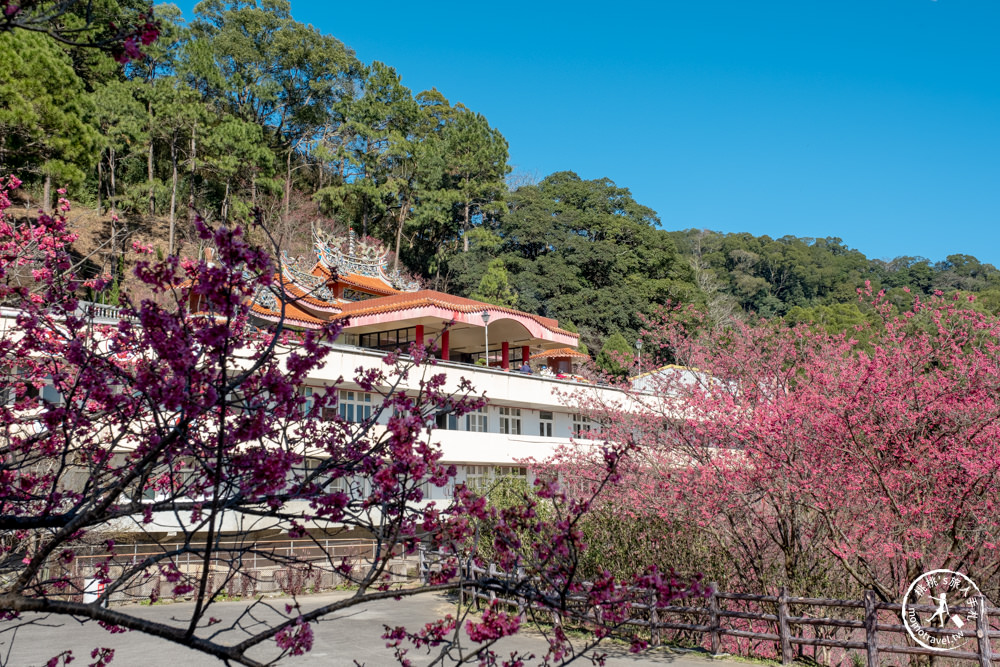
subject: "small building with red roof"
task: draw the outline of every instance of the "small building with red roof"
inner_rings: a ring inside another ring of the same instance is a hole
[[[344,320],[345,324],[340,342],[360,347],[386,351],[399,348],[405,351],[412,343],[429,345],[441,360],[485,364],[502,369],[517,368],[524,362],[552,350],[568,349],[578,355],[579,335],[561,328],[556,320],[516,310],[420,287],[416,282],[388,269],[388,251],[378,245],[359,241],[352,230],[345,239],[314,228],[315,257],[294,259],[283,254],[280,260],[280,275],[276,277],[277,290],[263,288],[255,295],[251,310],[252,316],[259,325],[266,326],[281,322],[286,327],[299,330],[316,329],[333,320]]]

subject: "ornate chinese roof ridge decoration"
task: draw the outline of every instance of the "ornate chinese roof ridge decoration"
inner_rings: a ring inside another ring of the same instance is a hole
[[[251,304],[256,304],[269,310],[278,311],[277,301],[274,294],[268,286],[258,284],[251,300]],[[255,282],[255,277],[248,271],[244,269],[241,274],[244,280],[251,284]]]
[[[254,296],[253,301],[259,305],[269,310],[277,312],[279,309],[276,298],[269,288],[265,286],[260,286]]]
[[[311,267],[306,268],[302,258],[292,258],[282,251],[281,265],[283,276],[286,281],[296,283],[302,287],[306,288],[305,291],[308,295],[329,303],[335,303],[335,297],[322,278],[312,274]]]
[[[313,236],[318,258],[321,264],[340,275],[354,274],[378,279],[395,289],[401,291],[415,291],[419,289],[417,282],[403,277],[398,271],[390,272],[388,268],[388,249],[382,248],[379,244],[358,240],[354,231],[350,230],[346,239],[324,231],[317,225],[313,225]]]

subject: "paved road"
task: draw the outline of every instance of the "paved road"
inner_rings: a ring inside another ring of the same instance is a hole
[[[41,624],[20,628],[11,647],[11,632],[0,633],[0,664],[13,666],[44,665],[49,658],[63,650],[72,649],[77,660],[74,664],[88,665],[91,650],[98,645],[115,648],[114,667],[219,667],[222,662],[176,644],[134,632],[112,635],[93,623],[82,624],[70,619],[50,617]],[[310,653],[301,657],[288,657],[280,663],[284,667],[353,666],[355,661],[368,667],[397,665],[381,637],[384,625],[406,625],[412,629],[455,610],[454,604],[440,594],[423,594],[409,598],[368,603],[331,618],[316,627],[314,647]],[[746,667],[746,663],[729,662],[659,649],[641,656],[631,656],[620,646],[602,646],[601,650],[609,654],[608,666],[617,667],[662,666],[683,667]],[[135,614],[165,623],[182,624],[193,608],[191,603],[133,607]],[[526,632],[502,641],[497,648],[505,654],[513,650],[532,651],[539,655],[545,653],[545,640],[537,633]],[[246,602],[225,602],[214,605],[211,615],[221,618],[228,628],[247,608]],[[303,608],[308,609],[346,597],[350,593],[332,593],[302,598]],[[414,665],[426,665],[430,659],[411,650]],[[239,630],[230,630],[224,636],[228,643],[238,641]],[[288,599],[270,600],[275,607],[282,610]],[[275,657],[274,649],[256,654],[257,658]],[[0,631],[11,628],[9,624],[0,624]]]

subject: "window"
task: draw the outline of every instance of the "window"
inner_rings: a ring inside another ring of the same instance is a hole
[[[527,471],[526,467],[510,466],[470,465],[466,467],[466,486],[471,490],[481,493],[487,491],[497,482],[502,479],[520,480],[527,484]]]
[[[317,475],[313,482],[318,485],[324,485],[327,492],[346,492],[350,491],[347,477],[341,476],[331,480],[329,471],[321,475]],[[304,461],[302,476],[303,481],[311,475],[324,464],[325,459],[314,457],[307,457]]]
[[[40,397],[43,402],[53,406],[61,406],[63,403],[63,396],[51,382],[51,380],[43,386],[40,392]]]
[[[0,387],[0,406],[4,406],[13,405],[15,401],[16,395],[15,387],[11,385]]]
[[[506,434],[521,435],[521,420],[520,418],[521,412],[519,408],[499,407],[500,419],[500,432]]]
[[[314,401],[313,397],[314,391],[314,387],[299,387],[298,394],[304,398],[305,402],[300,407],[301,411],[303,415],[309,415],[312,410],[314,405]]]
[[[401,347],[405,351],[412,342],[416,341],[416,331],[415,327],[360,334],[358,338],[359,345],[363,347],[387,351],[391,351]]]
[[[445,412],[439,412],[435,417],[435,428],[443,430],[459,430],[458,423],[458,418],[453,414]]]
[[[439,487],[431,483],[430,479],[426,479],[419,485],[422,495],[422,500],[439,500],[452,498],[454,494],[454,479],[450,478],[445,486]]]
[[[539,435],[543,437],[552,437],[553,429],[553,413],[550,411],[540,411],[539,420]]]
[[[488,432],[488,421],[485,405],[477,410],[471,412],[466,415],[466,430],[472,432]]]
[[[370,420],[372,412],[372,396],[370,393],[347,390],[341,390],[339,393],[339,414],[342,419],[349,422],[364,422]]]
[[[195,459],[191,457],[181,457],[174,460],[172,464],[157,468],[147,481],[146,485],[141,491],[141,498],[143,502],[160,502],[174,498],[190,498],[194,496],[188,493],[192,485],[204,481],[197,469]],[[206,495],[211,492],[207,490]]]
[[[582,414],[574,413],[572,419],[572,433],[574,437],[578,437],[590,431],[591,427],[591,420]]]

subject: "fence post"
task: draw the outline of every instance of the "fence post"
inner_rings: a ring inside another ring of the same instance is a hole
[[[489,565],[487,573],[489,578],[496,579],[498,572],[495,564],[491,562]],[[491,587],[489,591],[489,598],[491,602],[496,599],[495,586],[491,584]]]
[[[989,634],[990,630],[990,625],[987,610],[987,601],[985,597],[981,595],[976,597],[974,602],[979,608],[976,618],[979,662],[981,667],[991,667],[991,663],[993,659]]]
[[[778,599],[778,625],[782,664],[790,664],[793,660],[793,656],[790,639],[790,633],[788,621],[788,591],[786,587],[782,587]]]
[[[864,606],[865,612],[864,625],[868,667],[878,667],[878,647],[877,624],[878,614],[876,593],[872,590],[864,590]]]
[[[658,590],[654,587],[651,592],[650,601],[650,641],[653,646],[659,646],[661,642],[661,637],[659,625],[658,598]]]
[[[717,584],[713,582],[709,584],[711,594],[709,600],[710,618],[709,616],[710,628],[711,654],[718,655],[721,648],[720,615],[719,613],[720,609]]]
[[[524,584],[527,578],[525,570],[523,567],[517,567],[517,580],[518,588],[521,592],[521,594],[517,596],[519,616],[522,622],[526,622],[528,617],[527,610],[528,604],[528,600],[524,592]]]

